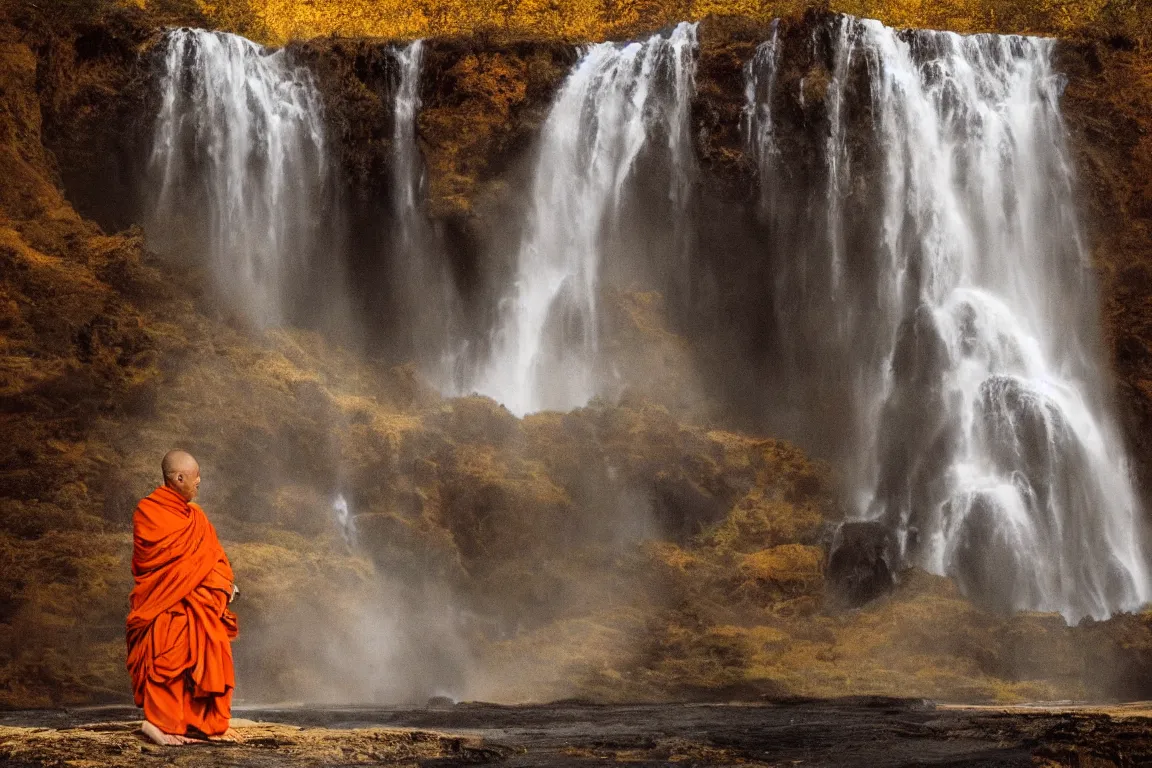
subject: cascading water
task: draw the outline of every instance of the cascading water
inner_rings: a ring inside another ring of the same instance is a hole
[[[338,494],[333,501],[332,508],[335,520],[348,547],[353,549],[357,544],[357,540],[355,520],[348,503],[343,494]]]
[[[417,40],[394,52],[400,72],[394,100],[393,117],[393,181],[396,192],[394,207],[399,233],[398,239],[400,247],[406,250],[412,248],[416,239],[413,232],[414,223],[419,220],[418,208],[422,177],[416,141],[416,119],[420,104],[419,87],[423,55],[423,41]]]
[[[293,65],[285,51],[270,52],[237,35],[180,28],[167,33],[161,84],[161,105],[154,132],[150,171],[153,188],[145,220],[149,238],[167,257],[205,260],[224,295],[253,321],[265,326],[284,322],[298,286],[307,283],[323,209],[323,196],[329,184],[321,99],[308,70]]]
[[[603,377],[599,349],[599,293],[606,239],[617,226],[640,154],[653,149],[655,136],[667,139],[670,203],[683,206],[688,197],[692,162],[687,122],[693,85],[696,26],[682,23],[669,33],[628,44],[601,43],[588,48],[556,97],[544,127],[533,183],[530,219],[519,250],[515,287],[502,306],[502,314],[492,339],[490,357],[473,384],[474,390],[497,399],[516,414],[582,406],[599,391]]]
[[[1139,509],[1120,442],[1108,416],[1106,384],[1098,373],[1094,288],[1078,222],[1059,103],[1062,79],[1052,68],[1053,40],[892,30],[877,22],[843,18],[833,35],[832,76],[825,99],[829,128],[826,147],[828,234],[825,265],[804,277],[820,276],[820,291],[794,281],[819,307],[807,319],[833,338],[829,375],[847,382],[841,391],[855,417],[858,446],[859,518],[880,521],[894,534],[900,559],[955,578],[967,594],[999,608],[1058,611],[1071,621],[1137,607],[1149,599],[1148,574],[1139,531]],[[763,83],[767,65],[754,62],[749,71],[750,138],[760,155],[762,173],[773,173],[777,150]],[[862,142],[845,107],[853,98],[870,102]],[[875,233],[868,243],[844,238],[846,229]],[[879,227],[860,229],[852,217],[877,217]],[[864,80],[868,93],[851,90]]]
[[[749,148],[758,161],[758,169],[762,178],[769,179],[774,175],[774,165],[781,152],[776,144],[773,114],[773,98],[777,81],[780,54],[779,19],[772,21],[770,39],[760,44],[744,69],[745,81],[745,97],[744,128]],[[775,188],[770,184],[764,184],[761,189],[762,205],[771,206],[767,198]]]
[[[388,95],[393,102],[391,240],[389,280],[395,312],[390,329],[392,333],[405,335],[403,351],[419,359],[423,371],[433,383],[446,391],[451,389],[453,327],[457,321],[458,297],[448,266],[423,209],[424,170],[417,140],[417,122],[420,106],[420,83],[424,50],[424,41],[418,40],[391,51],[396,64]]]

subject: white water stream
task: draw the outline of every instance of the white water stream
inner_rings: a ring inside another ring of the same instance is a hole
[[[416,142],[416,119],[420,107],[419,88],[424,45],[422,40],[417,40],[394,52],[400,71],[399,82],[394,96],[393,117],[393,183],[395,191],[395,214],[399,230],[398,243],[405,252],[418,244],[413,230],[415,222],[423,219],[419,211],[422,176],[419,153]]]
[[[666,139],[670,165],[669,196],[674,204],[687,200],[692,150],[687,140],[688,112],[692,95],[696,38],[695,24],[681,24],[669,33],[627,44],[603,43],[588,47],[555,99],[544,127],[533,181],[530,219],[519,249],[515,285],[503,306],[489,358],[471,388],[496,399],[518,415],[546,409],[565,410],[585,405],[602,388],[599,295],[605,237],[618,222],[637,160],[657,135]]]
[[[321,100],[309,70],[293,65],[285,51],[271,53],[239,35],[178,28],[166,36],[161,85],[161,105],[155,126],[150,167],[153,191],[145,217],[149,238],[166,256],[194,261],[204,258],[220,289],[235,307],[260,326],[284,323],[294,289],[302,282],[317,247],[316,232],[322,209],[321,196],[329,183]]]

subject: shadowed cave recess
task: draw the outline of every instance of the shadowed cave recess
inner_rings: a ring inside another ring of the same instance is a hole
[[[85,606],[55,608],[33,565],[1,596],[11,679],[26,681],[5,705],[119,700],[115,625],[132,501],[148,490],[151,455],[179,442],[205,463],[204,502],[235,562],[248,614],[236,658],[249,701],[418,702],[434,695],[512,700],[581,696],[609,700],[885,693],[983,701],[1141,697],[1149,688],[1147,448],[1139,377],[1117,356],[1117,281],[1100,256],[1123,248],[1105,222],[1122,141],[1092,132],[1102,75],[1125,65],[1122,51],[1037,37],[897,30],[875,21],[817,12],[763,23],[715,16],[622,40],[582,45],[478,36],[405,41],[329,37],[268,49],[231,33],[149,25],[137,14],[67,29],[34,49],[42,137],[68,201],[129,254],[88,259],[87,269],[136,314],[147,351],[93,419],[61,428],[93,456],[80,501],[50,487],[36,461],[4,513],[19,523],[50,498],[63,529],[94,534],[86,550],[33,523],[9,536],[12,552],[56,546],[90,597]],[[52,677],[13,638],[53,611],[67,618],[46,643],[71,659]],[[56,424],[54,396],[41,393],[28,423]],[[20,235],[54,259],[70,248],[26,228]]]

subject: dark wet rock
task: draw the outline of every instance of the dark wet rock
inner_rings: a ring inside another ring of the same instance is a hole
[[[722,501],[704,491],[689,479],[681,475],[669,476],[661,473],[653,484],[655,511],[664,528],[675,540],[685,541],[700,531],[702,527],[715,524],[724,518],[728,508]]]
[[[831,591],[849,606],[855,607],[860,606],[890,592],[895,585],[896,551],[894,538],[891,533],[881,522],[844,522],[835,535],[828,564],[827,580]]]

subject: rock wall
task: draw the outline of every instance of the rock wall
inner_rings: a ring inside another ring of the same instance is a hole
[[[1148,58],[1124,39],[1110,39],[1065,46],[1060,62],[1069,79],[1063,109],[1074,139],[1078,174],[1087,208],[1094,263],[1101,285],[1104,323],[1111,360],[1117,374],[1119,399],[1126,422],[1126,431],[1139,464],[1143,489],[1149,489],[1152,415],[1152,336],[1149,332],[1152,255],[1152,190],[1147,181],[1152,165],[1152,81]]]

